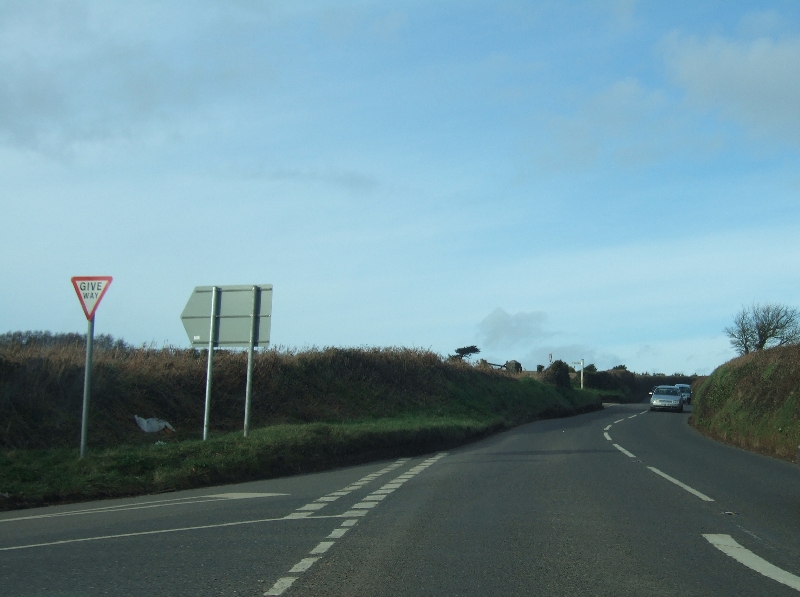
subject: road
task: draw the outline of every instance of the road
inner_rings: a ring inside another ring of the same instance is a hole
[[[800,592],[800,471],[797,466],[726,446],[702,437],[687,425],[688,413],[651,413],[639,404],[615,406],[577,417],[532,423],[450,452],[347,468],[325,473],[154,496],[4,513],[0,517],[0,594],[7,596],[165,595],[412,596],[511,595],[797,596]]]

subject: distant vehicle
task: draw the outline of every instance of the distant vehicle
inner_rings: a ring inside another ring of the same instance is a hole
[[[687,384],[674,384],[680,390],[685,404],[691,404],[691,398],[692,394],[691,390],[691,386]]]
[[[683,412],[684,408],[684,404],[680,389],[674,386],[657,386],[653,391],[650,401],[650,410],[672,410],[676,412]]]

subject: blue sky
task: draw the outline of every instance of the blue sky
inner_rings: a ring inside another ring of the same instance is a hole
[[[519,2],[514,1],[204,2],[5,2],[0,5],[0,267],[0,330],[84,331],[86,323],[69,280],[74,275],[113,275],[114,281],[98,310],[96,330],[133,342],[189,346],[178,316],[195,285],[270,283],[275,285],[272,342],[282,346],[414,346],[445,353],[472,343],[493,363],[515,358],[529,368],[553,358],[594,362],[602,369],[621,363],[636,371],[707,373],[734,355],[722,331],[742,304],[769,301],[797,306],[800,220],[800,6],[793,2]]]

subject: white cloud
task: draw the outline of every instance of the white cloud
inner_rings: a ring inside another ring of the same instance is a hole
[[[537,161],[540,168],[549,172],[584,170],[603,164],[611,167],[636,168],[649,165],[673,156],[708,155],[718,150],[718,142],[715,138],[701,135],[686,116],[679,111],[675,102],[659,89],[648,88],[635,78],[628,77],[617,81],[589,97],[569,113],[552,117],[546,125],[547,134],[540,139],[544,146]]]
[[[550,335],[543,330],[542,326],[548,316],[543,312],[535,312],[525,313],[521,312],[511,315],[501,308],[497,308],[479,323],[479,333],[482,343],[489,348],[504,348],[511,347],[524,342],[530,342]]]
[[[752,134],[796,142],[800,142],[800,38],[774,39],[763,37],[753,40],[737,40],[716,36],[705,39],[673,33],[665,43],[667,67],[673,80],[686,90],[688,101],[701,109],[715,111],[745,127]]]

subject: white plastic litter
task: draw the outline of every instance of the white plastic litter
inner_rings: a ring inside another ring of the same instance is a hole
[[[136,415],[134,417],[139,427],[145,432],[151,433],[154,432],[158,432],[166,428],[174,432],[174,428],[166,421],[158,418],[151,418],[145,419]]]

